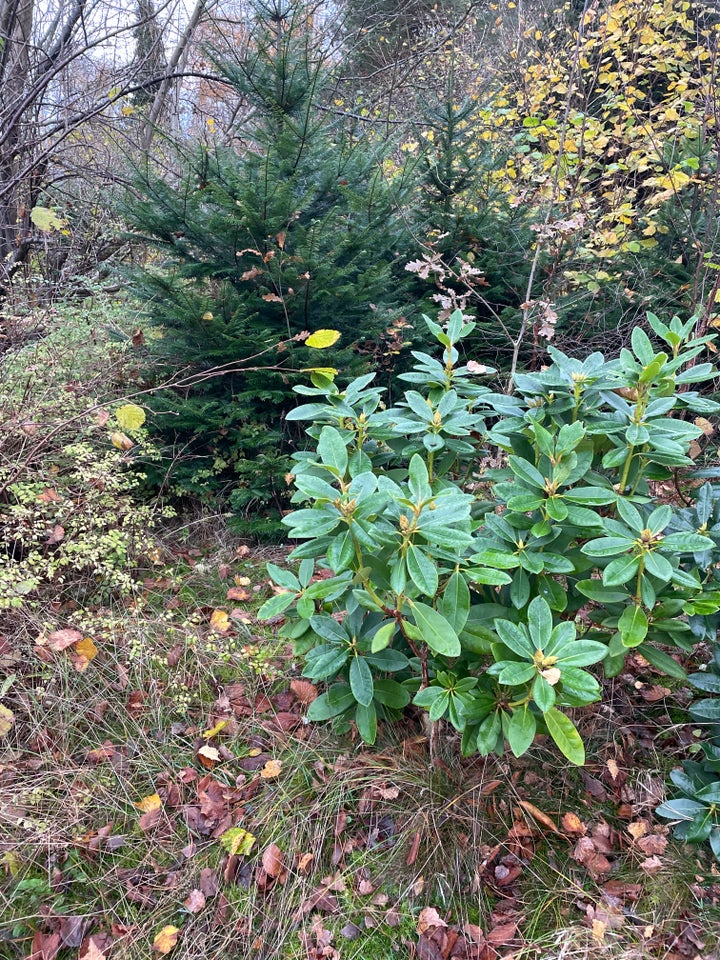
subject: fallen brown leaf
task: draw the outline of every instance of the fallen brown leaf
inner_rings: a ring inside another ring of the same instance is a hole
[[[566,833],[579,835],[583,835],[587,832],[587,828],[577,814],[570,812],[562,815],[562,826]]]
[[[229,616],[227,612],[218,608],[217,610],[214,610],[210,618],[210,627],[218,633],[225,634],[230,630],[231,624]]]
[[[490,930],[486,936],[487,941],[495,946],[504,945],[514,939],[517,928],[517,923],[511,922],[497,926]]]
[[[228,589],[226,595],[226,599],[240,602],[249,600],[252,596],[243,587],[233,587]]]
[[[427,931],[439,927],[447,927],[447,923],[442,919],[435,908],[429,907],[424,907],[420,913],[416,929],[419,935],[423,935]]]
[[[302,705],[306,706],[313,702],[318,697],[318,691],[316,685],[306,680],[293,680],[290,684],[290,688],[298,702]]]
[[[162,800],[157,792],[143,798],[134,804],[141,812],[145,813],[162,808]]]
[[[262,856],[262,864],[263,868],[270,878],[275,878],[279,877],[283,869],[283,855],[282,851],[276,844],[272,843],[265,850]]]
[[[658,834],[649,834],[636,841],[637,847],[645,854],[649,856],[660,855],[665,852],[668,842],[665,836]]]
[[[192,914],[196,914],[202,911],[206,905],[206,896],[200,889],[193,889],[185,900],[184,903],[185,908]]]
[[[263,768],[260,772],[260,776],[264,779],[274,779],[280,775],[282,768],[281,762],[275,759],[270,759],[265,764]]]
[[[52,632],[47,638],[47,643],[51,650],[55,652],[60,652],[83,639],[82,633],[74,629],[68,628]]]
[[[581,837],[578,841],[571,855],[573,859],[584,866],[593,877],[597,877],[610,871],[611,865],[605,855],[599,851],[591,837]]]
[[[561,832],[551,817],[546,814],[535,805],[528,801],[520,800],[519,805],[539,823],[558,835],[562,836]]]

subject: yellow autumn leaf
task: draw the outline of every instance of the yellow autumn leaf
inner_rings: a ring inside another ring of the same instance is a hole
[[[139,429],[145,423],[146,417],[145,411],[137,405],[130,403],[119,407],[115,412],[115,417],[122,430],[128,430],[133,431]]]
[[[256,841],[256,837],[241,827],[234,827],[226,831],[220,838],[221,846],[231,855],[249,855]]]
[[[88,662],[92,660],[97,656],[98,650],[91,637],[85,637],[75,645],[74,652]]]
[[[328,329],[320,329],[311,334],[305,342],[306,346],[316,349],[325,349],[335,344],[340,337],[339,331]]]
[[[10,709],[3,705],[0,705],[0,737],[4,737],[8,734],[14,723],[15,719],[14,713]]]
[[[162,806],[162,801],[158,793],[154,793],[143,798],[139,801],[135,802],[135,806],[143,813],[148,813],[161,808]]]
[[[126,451],[132,448],[133,442],[127,435],[118,431],[116,431],[111,434],[110,439],[113,446],[122,451]]]
[[[165,925],[156,935],[153,942],[153,950],[160,954],[165,955],[171,952],[177,944],[179,932],[179,928],[172,925]]]
[[[213,611],[210,620],[210,625],[212,629],[219,633],[227,633],[231,626],[230,618],[227,612],[223,610],[218,609]]]
[[[338,374],[338,370],[336,368],[328,367],[314,367],[312,368],[304,368],[303,372],[312,374],[315,373],[332,380]]]
[[[204,739],[210,739],[220,733],[229,723],[229,719],[222,719],[211,728],[205,731],[202,735]]]
[[[60,217],[49,208],[41,206],[36,206],[31,209],[30,217],[33,224],[41,230],[47,232],[57,229],[61,229],[66,225],[66,221]]]

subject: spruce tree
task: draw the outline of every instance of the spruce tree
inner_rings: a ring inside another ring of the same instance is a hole
[[[156,251],[149,265],[133,275],[134,290],[149,301],[148,314],[160,330],[153,342],[159,379],[184,369],[205,378],[191,388],[158,393],[153,423],[173,451],[169,481],[176,489],[197,494],[220,489],[229,493],[241,527],[257,534],[273,530],[284,502],[286,458],[294,442],[282,415],[296,403],[291,388],[299,368],[331,365],[348,377],[362,368],[378,345],[401,301],[402,284],[390,281],[399,248],[398,185],[384,182],[381,150],[328,104],[328,53],[313,34],[307,7],[285,0],[255,4],[255,19],[242,57],[214,59],[217,70],[253,111],[251,123],[238,129],[232,145],[199,144],[187,155],[182,176],[177,183],[148,166],[135,174],[135,190],[122,209],[136,236]],[[340,350],[318,353],[288,340],[304,332],[327,328],[341,331]],[[240,368],[257,365],[279,369],[250,372]],[[158,482],[167,472],[167,463],[155,473]],[[216,375],[223,366],[236,372]],[[271,347],[258,361],[247,361]]]

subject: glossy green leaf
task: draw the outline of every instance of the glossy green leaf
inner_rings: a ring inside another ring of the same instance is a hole
[[[543,716],[550,735],[561,752],[571,763],[580,766],[585,763],[585,749],[580,735],[571,720],[559,710],[552,708],[545,712]]]
[[[377,736],[377,716],[374,704],[370,703],[369,707],[358,703],[355,714],[355,721],[358,732],[363,741],[369,744],[374,744]]]
[[[441,594],[439,606],[440,612],[451,625],[459,636],[467,622],[470,608],[470,593],[464,576],[457,571],[450,577]]]
[[[529,486],[543,491],[545,487],[545,480],[542,475],[535,466],[522,458],[515,456],[510,456],[508,459],[508,464],[515,475]]]
[[[388,646],[396,631],[398,625],[393,621],[382,625],[375,633],[372,638],[371,647],[372,652],[376,653],[383,650]]]
[[[321,431],[317,448],[320,460],[324,465],[330,469],[334,476],[341,478],[345,476],[348,464],[348,455],[345,443],[340,434],[336,429],[330,426],[324,426]]]
[[[623,645],[627,647],[635,647],[642,643],[646,636],[648,631],[648,618],[642,606],[638,605],[633,605],[625,608],[618,622],[618,629],[622,638]]]
[[[545,680],[544,676],[538,675],[535,679],[532,690],[532,696],[540,711],[544,713],[552,708],[556,701],[556,693],[554,687]]]
[[[356,656],[351,659],[349,674],[349,680],[351,689],[354,696],[358,703],[368,706],[372,702],[374,689],[373,678],[370,668],[364,658],[360,656]]]
[[[612,561],[608,565],[603,572],[603,583],[607,586],[618,586],[628,582],[637,574],[639,567],[639,558],[635,556],[625,556]]]
[[[521,657],[532,659],[535,651],[532,643],[520,627],[510,621],[498,619],[494,621],[495,630],[505,646]]]
[[[524,684],[531,680],[535,674],[536,670],[535,666],[531,663],[507,662],[498,675],[498,682],[504,685],[513,686]]]
[[[426,553],[411,543],[406,554],[406,563],[409,576],[420,592],[428,597],[432,597],[437,593],[439,580],[437,566]]]
[[[515,709],[507,726],[507,737],[510,748],[515,757],[520,757],[528,750],[535,738],[537,726],[535,716],[527,705],[526,705]]]
[[[258,620],[263,620],[270,619],[280,614],[293,604],[297,596],[296,593],[290,591],[273,596],[264,602],[258,611],[257,616]]]
[[[459,638],[449,621],[433,608],[418,601],[411,601],[410,606],[413,618],[423,640],[434,653],[450,657],[460,656],[461,648]]]
[[[546,600],[541,597],[536,597],[530,603],[528,609],[528,626],[531,638],[537,649],[543,649],[550,640],[553,627],[553,621],[552,612]]]

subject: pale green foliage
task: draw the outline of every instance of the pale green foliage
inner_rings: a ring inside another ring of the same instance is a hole
[[[0,405],[5,429],[0,436],[0,537],[5,548],[0,555],[0,609],[34,605],[41,599],[87,595],[100,588],[112,592],[128,592],[133,586],[133,568],[139,557],[152,550],[156,509],[137,503],[136,493],[142,476],[127,469],[140,452],[146,457],[153,453],[140,429],[131,431],[134,443],[127,453],[112,445],[111,434],[120,424],[98,404],[112,397],[114,374],[118,383],[129,360],[128,340],[111,341],[103,330],[89,325],[83,310],[65,309],[54,332],[41,341],[6,357],[1,371],[6,389]]]

